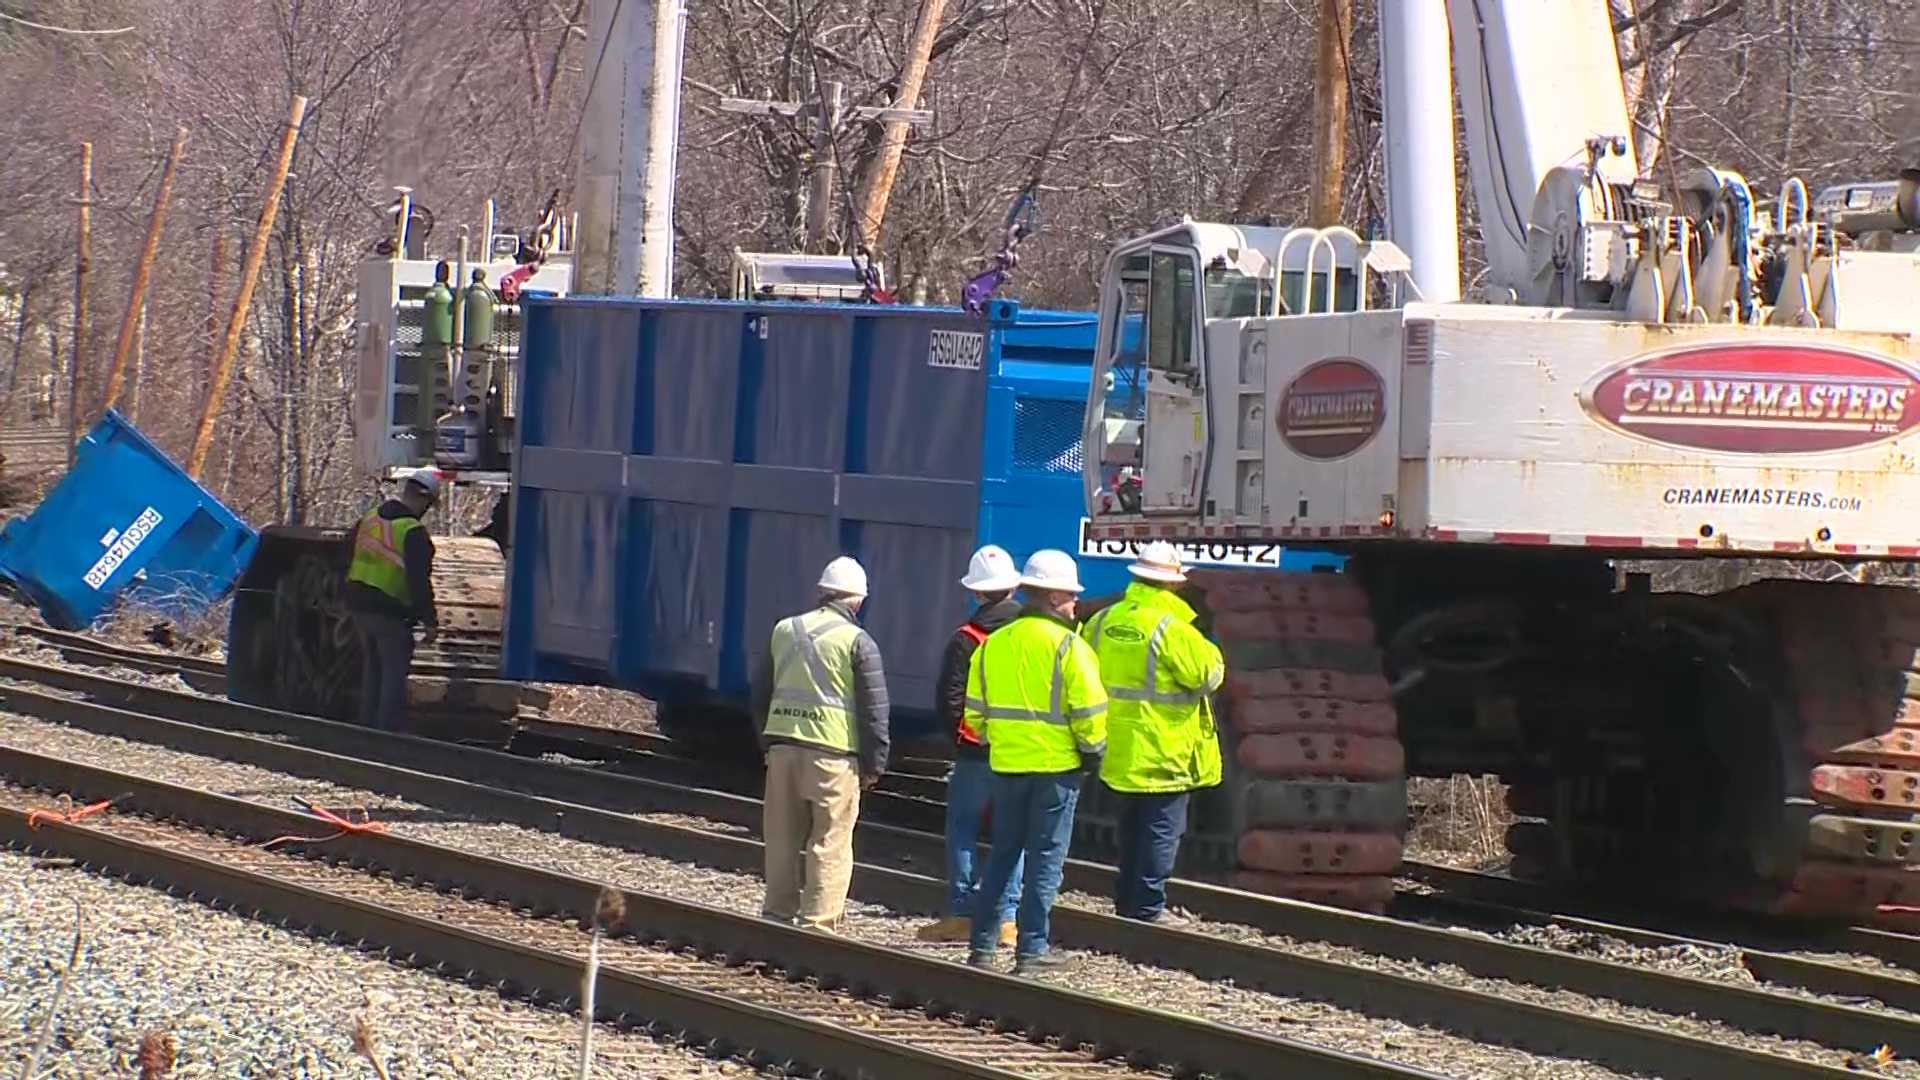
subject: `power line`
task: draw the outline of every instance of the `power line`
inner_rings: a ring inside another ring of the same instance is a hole
[[[62,27],[38,23],[0,10],[0,18],[15,23],[35,29],[48,32],[79,36],[99,36],[118,35],[133,32],[137,27],[131,26],[109,29],[86,29]]]

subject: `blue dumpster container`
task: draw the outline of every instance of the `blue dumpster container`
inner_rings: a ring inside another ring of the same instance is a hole
[[[221,599],[231,588],[255,550],[257,534],[119,414],[110,410],[78,446],[73,468],[28,517],[9,522],[0,533],[0,578],[30,598],[50,625],[69,630],[85,629],[122,598],[144,603],[170,615],[191,616]]]
[[[878,305],[713,302],[574,297],[525,305],[502,673],[511,678],[609,685],[638,691],[659,703],[661,725],[674,733],[746,710],[750,674],[775,619],[812,603],[815,577],[833,555],[855,554],[869,572],[872,594],[861,617],[883,652],[897,740],[934,734],[934,685],[943,645],[969,608],[958,582],[977,543],[1000,542],[1020,561],[1042,546],[1075,552],[1090,597],[1124,588],[1127,546],[1094,544],[1084,526],[1081,433],[1097,326],[1092,314],[1027,310],[996,300],[982,320],[955,309]],[[1308,562],[1309,553],[1288,551],[1288,569]],[[1278,547],[1263,565],[1281,565]]]

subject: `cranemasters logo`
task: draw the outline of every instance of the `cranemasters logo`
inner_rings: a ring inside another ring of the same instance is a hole
[[[1871,354],[1827,346],[1777,343],[1720,344],[1689,347],[1640,356],[1602,371],[1580,391],[1581,406],[1598,421],[1626,434],[1663,444],[1707,451],[1756,454],[1815,453],[1852,449],[1895,438],[1920,425],[1920,378],[1908,367]]]
[[[1386,415],[1385,383],[1373,369],[1353,358],[1332,358],[1308,366],[1287,386],[1278,405],[1276,421],[1281,436],[1297,454],[1326,461],[1343,457],[1360,449],[1383,427]]]

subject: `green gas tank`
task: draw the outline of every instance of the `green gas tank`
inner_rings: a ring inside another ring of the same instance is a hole
[[[463,342],[466,349],[491,349],[494,334],[495,296],[485,283],[483,269],[475,269],[472,273],[472,281],[463,292]]]

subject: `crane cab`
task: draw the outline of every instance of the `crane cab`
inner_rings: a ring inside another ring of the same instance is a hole
[[[1379,273],[1404,269],[1405,259],[1390,243],[1365,241],[1351,230],[1236,226],[1186,221],[1119,245],[1107,262],[1100,292],[1099,329],[1085,441],[1099,452],[1087,455],[1084,478],[1091,514],[1214,516],[1205,478],[1217,453],[1244,458],[1252,481],[1258,479],[1264,412],[1264,350],[1247,349],[1246,321],[1285,316],[1313,318],[1367,311]]]

